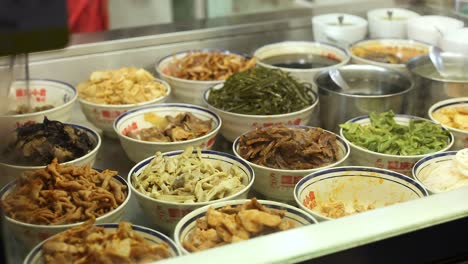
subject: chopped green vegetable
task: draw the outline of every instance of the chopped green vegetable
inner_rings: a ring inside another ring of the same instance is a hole
[[[449,145],[449,132],[445,130],[439,125],[423,119],[410,119],[409,125],[401,125],[396,123],[394,119],[395,114],[391,111],[380,113],[370,113],[371,125],[363,125],[356,123],[347,123],[339,125],[343,130],[343,135],[351,142],[357,145],[372,151],[380,153],[405,156],[412,155],[422,155],[438,151]]]
[[[237,73],[227,79],[222,88],[211,90],[207,101],[212,105],[225,111],[243,114],[256,115],[268,115],[283,114],[298,111],[312,105],[314,98],[312,94],[310,85],[304,83],[300,83],[289,75],[289,73],[276,69],[269,69],[260,67]]]

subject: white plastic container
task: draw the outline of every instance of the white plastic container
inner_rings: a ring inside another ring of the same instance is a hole
[[[407,23],[408,19],[421,16],[417,13],[406,9],[398,8],[381,8],[372,10],[367,13],[367,17],[369,24],[369,33],[371,38],[392,38],[407,39]]]
[[[439,46],[441,43],[441,39],[447,34],[452,31],[462,28],[464,24],[464,22],[451,17],[431,15],[432,16],[423,16],[412,18],[407,21],[408,38],[419,41],[428,43],[432,45]]]
[[[442,50],[450,52],[459,53],[464,54],[462,55],[468,56],[468,28],[464,27],[466,28],[462,28],[452,31],[449,32],[443,36],[440,46],[441,46]]]
[[[354,43],[365,38],[367,34],[368,26],[367,20],[361,17],[348,14],[336,13],[321,15],[312,17],[312,23],[314,40],[316,41],[334,44],[346,49],[350,43]],[[341,16],[342,18],[342,23],[339,22]]]

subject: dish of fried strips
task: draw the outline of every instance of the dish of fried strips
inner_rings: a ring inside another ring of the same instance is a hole
[[[120,222],[116,230],[110,230],[112,229],[93,225],[93,221],[89,221],[81,225],[67,230],[53,237],[45,242],[42,247],[43,260],[45,264],[80,263],[147,263],[163,259],[170,257],[169,246],[165,243],[151,243],[132,229],[132,225],[128,222]]]
[[[70,165],[60,165],[55,158],[46,168],[27,173],[20,177],[12,190],[3,197],[0,204],[6,215],[11,218],[26,223],[44,225],[58,225],[75,223],[99,217],[113,210],[123,203],[127,196],[127,187],[113,178],[118,172],[109,170],[99,171],[92,169],[89,164],[81,167]]]
[[[258,202],[254,197],[252,200],[241,205],[235,206],[227,206],[217,209],[210,207],[205,215],[197,220],[195,229],[182,244],[184,248],[190,252],[200,251],[232,243],[237,242],[264,235],[290,229],[296,227],[294,223],[285,218],[286,211],[276,209],[268,208]]]

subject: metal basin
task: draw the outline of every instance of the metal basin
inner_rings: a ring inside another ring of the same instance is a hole
[[[380,112],[392,110],[396,113],[405,114],[413,114],[413,102],[411,93],[414,85],[410,78],[397,71],[377,66],[365,65],[347,65],[340,68],[341,73],[350,88],[346,89],[335,84],[330,77],[328,71],[323,71],[316,76],[315,81],[319,91],[320,105],[320,118],[321,126],[326,129],[335,132],[339,131],[339,125],[352,118],[372,112]]]
[[[410,71],[415,84],[415,95],[417,99],[416,104],[416,114],[419,116],[427,116],[427,111],[433,104],[446,99],[468,96],[468,56],[464,56],[459,54],[449,53],[442,53],[441,55],[444,62],[445,71],[448,75],[448,77],[440,75],[435,68],[429,58],[429,56],[423,56],[414,58],[407,63],[407,67]]]

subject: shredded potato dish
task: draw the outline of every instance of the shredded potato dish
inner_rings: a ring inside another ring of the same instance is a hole
[[[189,147],[181,155],[167,157],[158,152],[153,160],[148,164],[140,175],[134,174],[132,183],[136,190],[150,197],[161,200],[173,202],[186,203],[205,202],[220,199],[234,194],[242,190],[246,186],[243,184],[244,174],[237,166],[231,166],[229,170],[225,170],[208,160],[202,158],[200,148],[197,149],[197,154],[193,153],[193,147]]]
[[[72,228],[57,235],[46,241],[42,246],[43,260],[45,264],[80,263],[147,263],[167,258],[171,255],[167,243],[151,243],[137,233],[133,231],[131,223],[125,222],[120,222],[117,230],[113,232],[106,231],[104,227],[93,226],[93,221],[89,221],[79,226]]]
[[[99,172],[91,168],[89,164],[82,167],[67,165],[60,165],[55,158],[46,168],[34,171],[19,178],[15,187],[0,202],[2,208],[7,216],[19,221],[32,224],[51,225],[71,224],[96,218],[113,210],[123,203],[127,196],[126,186],[114,179],[113,176],[117,175],[117,171],[106,170]]]
[[[89,80],[79,84],[77,88],[79,97],[84,100],[94,103],[101,104],[110,104],[115,105],[140,103],[156,99],[166,95],[168,91],[163,84],[155,80],[154,76],[145,70],[144,69],[130,68],[120,68],[122,69],[103,71],[96,71],[92,73]]]

